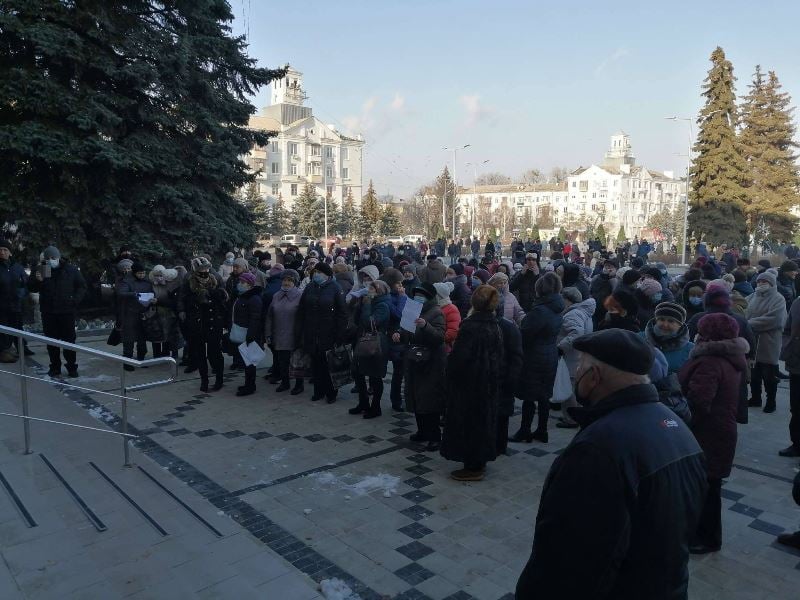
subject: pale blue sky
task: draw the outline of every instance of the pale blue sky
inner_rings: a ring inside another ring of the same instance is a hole
[[[452,157],[442,146],[472,144],[458,158],[459,183],[472,184],[472,170],[465,162],[491,160],[485,168],[514,176],[528,168],[575,167],[601,161],[611,134],[620,129],[630,134],[638,163],[659,170],[684,171],[688,137],[687,126],[662,119],[667,115],[694,116],[701,105],[700,86],[710,64],[707,60],[716,45],[721,45],[734,65],[738,94],[744,94],[756,63],[775,71],[795,104],[800,95],[800,35],[800,2],[753,0],[648,2],[479,0],[294,0],[287,2],[260,0],[229,0],[236,16],[235,32],[249,31],[250,53],[262,66],[277,67],[288,62],[303,73],[308,102],[319,118],[366,137],[366,178],[373,178],[379,192],[406,196],[433,178]],[[266,88],[253,101],[260,108],[269,101]]]

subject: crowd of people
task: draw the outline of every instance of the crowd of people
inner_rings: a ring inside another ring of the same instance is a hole
[[[148,269],[130,248],[122,248],[113,262],[115,329],[108,343],[121,343],[125,357],[171,356],[199,375],[203,392],[222,389],[225,353],[233,357],[230,368],[245,373],[237,396],[256,393],[256,365],[245,361],[241,348],[252,344],[271,350],[272,364],[266,376],[272,393],[297,395],[312,385],[311,401],[336,402],[344,385],[358,400],[347,412],[368,419],[381,417],[389,362],[392,366],[388,397],[392,410],[414,413],[418,430],[409,437],[424,448],[464,465],[450,474],[458,481],[482,481],[488,463],[507,452],[508,443],[547,443],[550,412],[561,411],[555,427],[581,429],[554,466],[543,491],[533,555],[519,585],[534,586],[547,570],[567,568],[552,564],[549,548],[570,534],[551,528],[581,512],[575,505],[596,494],[590,485],[605,476],[598,503],[609,502],[610,527],[631,527],[630,516],[620,514],[631,501],[632,473],[618,471],[621,442],[652,471],[640,479],[638,493],[655,494],[679,481],[675,490],[651,502],[658,507],[665,499],[691,518],[690,552],[714,552],[722,547],[720,483],[730,474],[736,447],[737,425],[747,423],[750,407],[775,412],[778,380],[788,377],[791,397],[790,444],[780,455],[800,458],[800,259],[787,259],[775,269],[766,258],[754,266],[745,258],[719,260],[703,251],[683,274],[673,277],[662,262],[650,263],[647,242],[610,252],[596,245],[583,254],[577,245],[513,241],[506,259],[499,244],[473,240],[465,257],[464,244],[352,244],[347,247],[312,245],[304,256],[296,246],[244,256],[230,252],[218,266],[210,255],[197,255],[184,265],[167,259]],[[75,341],[74,314],[86,289],[81,273],[52,246],[45,249],[30,276],[14,266],[9,244],[0,244],[0,312],[4,324],[21,325],[20,301],[27,292],[38,292],[45,336]],[[659,453],[652,419],[676,433]],[[50,377],[61,376],[60,350],[48,346]],[[522,401],[521,424],[511,436],[508,429],[516,397]],[[408,302],[420,303],[412,327],[400,326]],[[64,352],[68,377],[79,374],[75,353]],[[674,545],[680,542],[653,523],[641,523]],[[617,561],[620,548],[595,547],[609,561]],[[624,551],[648,554],[641,541],[630,540]],[[5,338],[2,350],[9,361],[18,350]],[[782,542],[800,547],[800,535],[783,536]],[[789,374],[781,373],[778,360],[784,360]]]

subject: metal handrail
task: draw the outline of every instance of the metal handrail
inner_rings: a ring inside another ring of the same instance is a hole
[[[96,429],[77,424],[36,418],[29,415],[27,384],[28,379],[34,379],[55,385],[71,387],[121,398],[121,432],[104,431],[122,436],[124,446],[125,466],[131,466],[129,439],[136,436],[128,434],[128,392],[148,389],[174,382],[177,377],[177,362],[171,357],[162,357],[144,360],[139,360],[84,346],[5,326],[0,325],[0,335],[17,337],[19,352],[19,372],[1,371],[19,377],[23,415],[15,415],[0,412],[0,416],[5,416],[21,418],[23,422],[26,455],[31,453],[30,420],[48,422],[83,429]],[[87,388],[79,388],[66,382],[55,381],[30,376],[26,374],[26,360],[23,340],[39,342],[44,344],[93,356],[118,363],[120,367],[120,395]],[[162,365],[163,364],[171,365],[171,374],[169,378],[130,386],[126,385],[125,365],[140,368]]]

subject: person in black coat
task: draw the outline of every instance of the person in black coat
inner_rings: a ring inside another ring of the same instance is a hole
[[[608,329],[576,338],[573,347],[581,353],[576,374],[575,394],[580,406],[568,410],[582,428],[552,465],[541,492],[531,555],[518,581],[515,594],[518,600],[546,598],[627,600],[688,598],[688,545],[704,505],[707,484],[703,453],[688,427],[663,404],[647,376],[653,363],[653,351],[644,339],[632,332]]]
[[[459,331],[447,360],[446,374],[447,388],[447,401],[441,449],[442,456],[450,460],[462,462],[464,467],[451,473],[451,477],[458,481],[478,481],[484,479],[486,462],[495,460],[497,454],[496,445],[497,415],[501,389],[504,360],[504,346],[501,330],[494,313],[500,301],[499,292],[491,286],[482,285],[475,290],[471,297],[472,309],[470,316],[460,324]]]
[[[555,273],[546,273],[536,281],[536,299],[530,311],[526,315],[520,326],[524,354],[523,363],[524,378],[521,382],[521,390],[523,397],[522,418],[520,428],[509,441],[529,443],[535,439],[544,443],[548,442],[547,423],[549,415],[549,400],[552,394],[559,356],[556,341],[562,322],[561,314],[565,307],[563,299],[560,294],[562,288],[561,281]],[[537,405],[539,409],[539,418],[536,432],[530,432]]]
[[[4,240],[0,240],[0,325],[22,330],[23,326],[23,318],[22,299],[27,293],[28,278],[24,268],[19,264],[13,261],[11,244]],[[11,337],[0,335],[0,352],[12,352],[11,347],[17,344],[17,340]],[[34,353],[27,348],[27,343],[24,343],[23,349],[17,348],[18,351],[23,350],[27,356]]]
[[[523,311],[527,314],[531,309],[536,296],[535,291],[535,286],[540,274],[540,270],[537,255],[532,253],[528,253],[525,259],[525,263],[522,270],[517,273],[511,280],[509,286],[510,291],[516,296]]]
[[[147,343],[141,316],[156,302],[154,289],[151,281],[146,276],[145,267],[140,263],[136,262],[131,266],[131,271],[120,283],[117,290],[117,295],[122,322],[123,356],[133,358],[134,343],[137,348],[137,360],[143,360],[147,352]],[[139,302],[139,294],[153,294],[152,299],[146,303]],[[133,371],[135,367],[124,365],[125,370]]]
[[[72,343],[76,341],[75,322],[77,310],[87,290],[86,282],[79,270],[65,261],[56,247],[50,246],[43,251],[44,260],[28,283],[30,291],[40,293],[40,307],[42,318],[44,336]],[[61,350],[54,346],[47,346],[50,363],[48,374],[51,378],[61,375]],[[67,371],[70,377],[78,377],[78,367],[75,351],[63,350]]]
[[[508,443],[508,432],[509,420],[514,412],[514,401],[521,372],[523,363],[522,337],[518,326],[510,320],[504,318],[502,312],[502,305],[499,305],[496,316],[503,337],[504,353],[504,362],[502,366],[500,396],[498,407],[496,443],[497,455],[506,454]]]
[[[257,285],[255,276],[250,272],[240,274],[238,279],[237,288],[238,296],[233,305],[231,333],[234,327],[244,330],[244,343],[248,345],[254,342],[263,349],[263,304],[262,300],[263,288]],[[245,373],[245,383],[237,389],[236,396],[243,396],[249,395],[255,392],[256,365],[246,365],[244,369]],[[243,342],[231,340],[236,347],[235,351],[239,353],[238,346]]]
[[[448,267],[445,280],[453,283],[454,288],[450,295],[451,302],[459,309],[462,320],[467,318],[471,305],[470,298],[471,292],[467,284],[467,278],[464,272],[464,264],[456,263]]]
[[[326,352],[345,340],[348,317],[344,297],[338,285],[333,278],[332,268],[325,263],[317,263],[314,267],[311,283],[304,289],[298,314],[298,330],[301,337],[300,345],[311,356],[314,387],[312,401],[317,401],[325,396],[329,405],[337,400],[337,390],[333,387],[327,362]]]
[[[224,366],[221,348],[223,329],[227,322],[227,309],[228,295],[217,279],[210,274],[211,264],[209,260],[203,257],[197,257],[191,260],[192,271],[184,284],[178,297],[178,318],[186,324],[186,335],[192,361],[199,370],[201,378],[201,391],[207,392],[209,388],[209,362],[216,377],[213,389],[218,390],[222,387]]]

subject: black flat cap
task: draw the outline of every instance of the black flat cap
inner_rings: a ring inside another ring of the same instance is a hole
[[[432,284],[426,282],[418,285],[413,288],[413,293],[415,294],[418,292],[425,296],[430,300],[435,299],[436,297],[436,290]]]
[[[574,340],[573,349],[589,354],[598,360],[623,371],[643,375],[649,374],[654,360],[654,354],[650,345],[640,336],[630,331],[612,328],[581,336]]]

